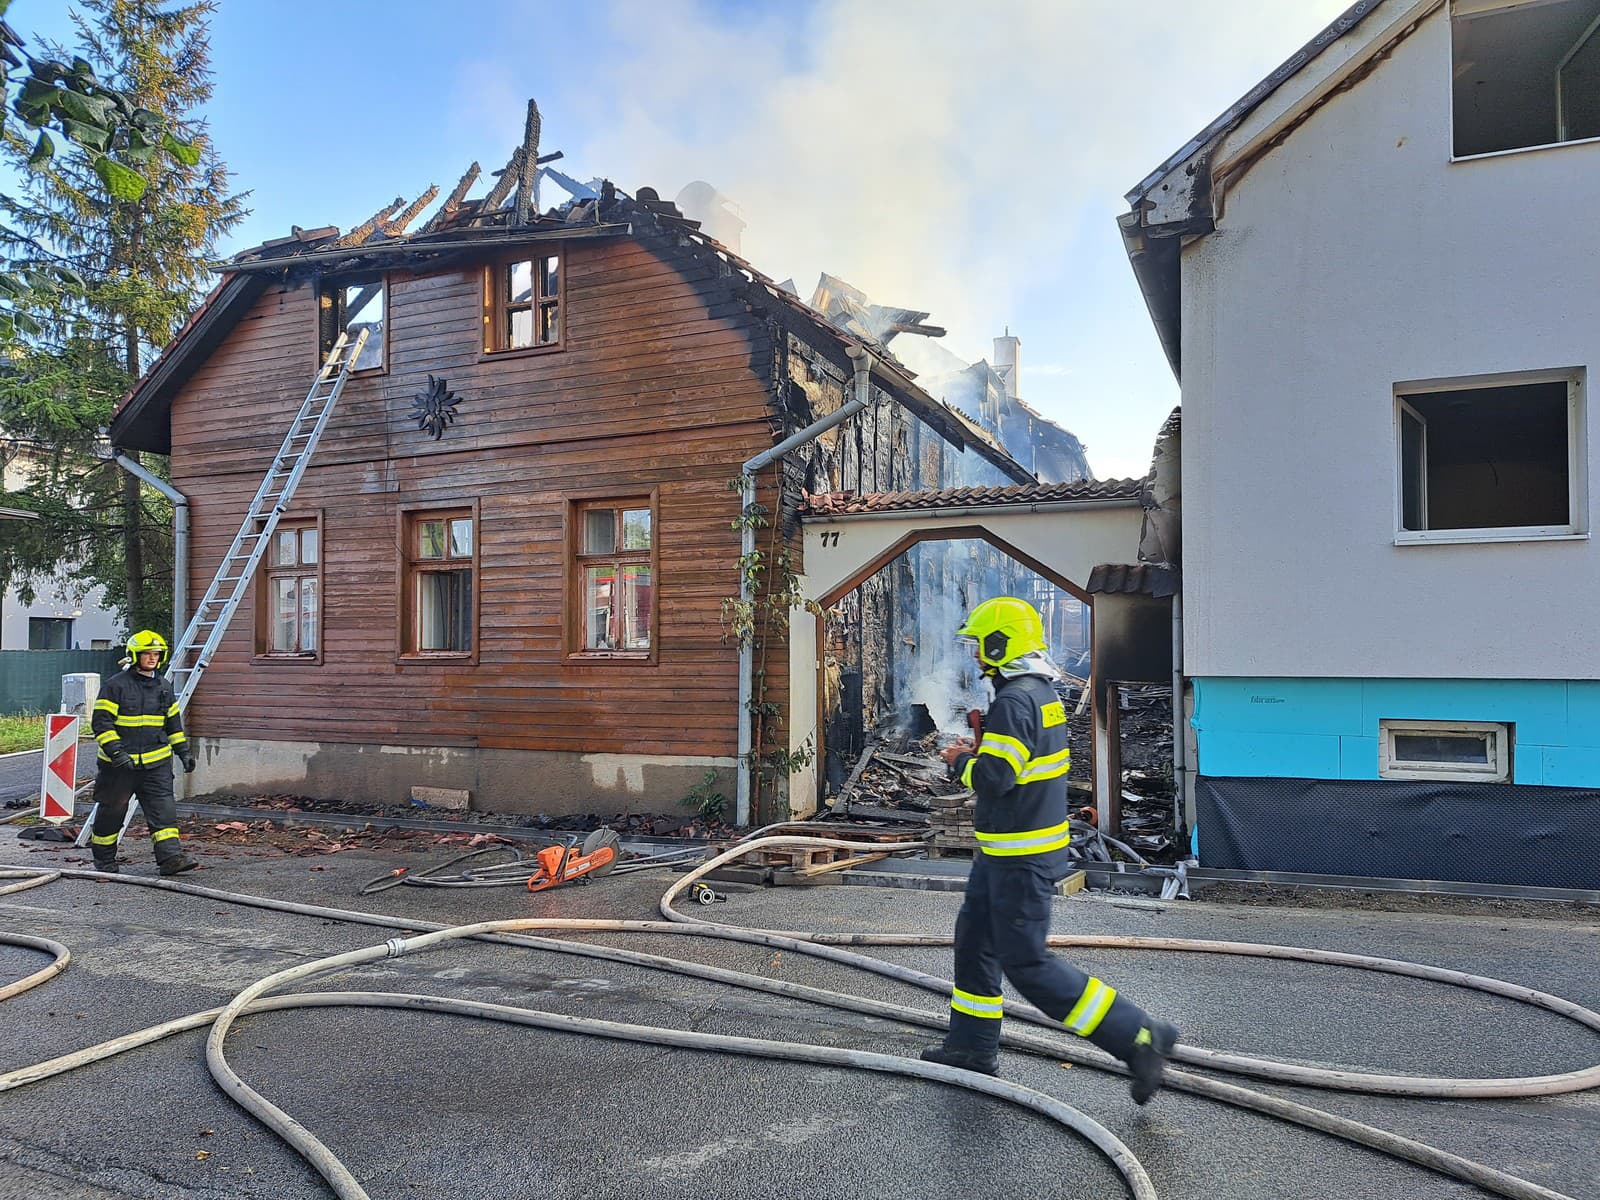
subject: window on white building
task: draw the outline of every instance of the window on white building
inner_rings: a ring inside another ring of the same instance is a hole
[[[1600,0],[1455,0],[1453,7],[1453,88],[1454,154],[1461,157],[1600,137]]]
[[[1585,421],[1581,371],[1486,377],[1397,385],[1395,418],[1398,467],[1397,542],[1514,540],[1581,535],[1586,531]]]
[[[1513,725],[1502,723],[1384,719],[1380,721],[1380,777],[1389,779],[1509,782],[1512,776]]]

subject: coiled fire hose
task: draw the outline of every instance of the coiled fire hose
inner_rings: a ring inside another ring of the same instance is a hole
[[[328,1181],[341,1200],[367,1200],[367,1194],[332,1153],[306,1130],[242,1081],[227,1063],[223,1048],[227,1030],[238,1016],[254,1012],[322,1005],[367,1005],[455,1013],[664,1045],[850,1066],[948,1082],[1009,1100],[1051,1117],[1083,1136],[1109,1158],[1137,1200],[1155,1197],[1153,1186],[1135,1158],[1113,1135],[1070,1106],[1020,1085],[891,1055],[627,1025],[440,997],[364,992],[269,996],[276,987],[373,960],[467,937],[651,967],[937,1029],[948,1024],[946,1015],[764,978],[694,962],[512,932],[530,929],[687,934],[759,944],[841,961],[947,995],[950,984],[934,976],[841,949],[845,945],[949,945],[950,938],[896,934],[825,934],[753,930],[713,923],[675,911],[672,900],[707,872],[755,850],[794,845],[877,851],[920,849],[922,843],[854,843],[832,839],[754,836],[681,877],[662,898],[661,909],[668,922],[584,919],[525,919],[452,927],[232,893],[169,881],[67,869],[42,873],[24,868],[0,868],[0,877],[25,878],[0,894],[70,876],[153,887],[227,902],[426,933],[287,969],[254,983],[223,1008],[199,1013],[0,1076],[0,1091],[25,1085],[208,1023],[207,1063],[223,1090],[282,1137]],[[1168,1070],[1167,1086],[1282,1119],[1362,1145],[1516,1200],[1570,1200],[1561,1193],[1407,1138],[1298,1103],[1185,1072]],[[1314,1069],[1180,1045],[1177,1058],[1206,1066],[1308,1085],[1396,1095],[1461,1097],[1550,1095],[1600,1086],[1600,1065],[1558,1075],[1513,1079],[1434,1079]],[[1393,960],[1291,947],[1181,939],[1057,935],[1051,944],[1237,954],[1351,966],[1443,982],[1522,1001],[1600,1031],[1600,1015],[1570,1001],[1499,980]],[[1008,1047],[1104,1070],[1121,1071],[1120,1065],[1084,1046],[1009,1028],[1002,1038]],[[46,980],[66,967],[67,949],[44,940],[0,933],[0,940],[54,954],[52,966],[0,992],[0,1000]],[[1035,1009],[1008,1004],[1008,1014],[1056,1027]]]

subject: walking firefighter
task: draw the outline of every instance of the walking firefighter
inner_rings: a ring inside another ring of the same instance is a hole
[[[998,1074],[1003,978],[1052,1019],[1123,1061],[1131,1071],[1133,1100],[1144,1105],[1160,1088],[1165,1064],[1179,1037],[1175,1026],[1152,1017],[1114,989],[1050,952],[1047,945],[1055,881],[1068,872],[1070,832],[1066,779],[1070,766],[1067,717],[1051,682],[1060,675],[1047,653],[1041,617],[1029,603],[1003,596],[977,605],[957,633],[974,641],[977,660],[996,691],[977,744],[966,738],[943,751],[952,774],[976,792],[974,823],[978,848],[956,922],[951,1022],[943,1043],[923,1050],[922,1059],[991,1075]]]
[[[165,639],[150,629],[134,633],[127,644],[131,663],[104,683],[92,711],[91,728],[98,745],[98,772],[92,796],[96,807],[91,843],[95,869],[112,873],[118,871],[117,846],[130,799],[135,796],[144,811],[161,876],[171,876],[199,865],[181,850],[171,765],[175,756],[189,773],[195,769],[195,759],[183,729],[181,716],[172,685],[161,672],[169,650]]]

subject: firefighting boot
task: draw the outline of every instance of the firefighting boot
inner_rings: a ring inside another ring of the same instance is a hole
[[[1166,1064],[1178,1041],[1179,1031],[1173,1024],[1160,1021],[1154,1021],[1140,1030],[1126,1062],[1132,1077],[1131,1094],[1136,1104],[1145,1105],[1161,1089]]]
[[[197,861],[180,852],[158,863],[160,876],[173,876],[194,869],[199,865]]]
[[[97,853],[93,856],[93,869],[102,873],[114,874],[119,872],[119,864],[115,856],[115,851],[113,847],[111,856],[103,857]]]
[[[999,1076],[998,1054],[994,1051],[973,1051],[949,1048],[942,1044],[925,1047],[920,1054],[921,1060],[991,1076]]]

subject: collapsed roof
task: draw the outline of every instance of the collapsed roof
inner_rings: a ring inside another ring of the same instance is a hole
[[[482,258],[486,252],[513,245],[662,234],[678,240],[738,283],[753,310],[776,320],[848,374],[856,351],[870,350],[874,383],[957,448],[974,451],[1016,482],[1029,483],[1035,478],[987,433],[915,384],[915,375],[886,352],[883,338],[869,329],[843,329],[711,237],[651,188],[640,188],[632,198],[602,179],[583,183],[549,165],[562,155],[538,156],[538,107],[530,101],[526,138],[482,199],[466,198],[482,171],[474,161],[433,215],[413,232],[406,230],[439,195],[435,186],[408,204],[400,197],[345,234],[336,227],[301,229],[243,251],[221,266],[222,279],[119,405],[109,428],[114,446],[171,454],[171,403],[181,388],[271,283],[392,269],[439,270]],[[554,182],[571,198],[559,206],[538,211],[540,181]]]

